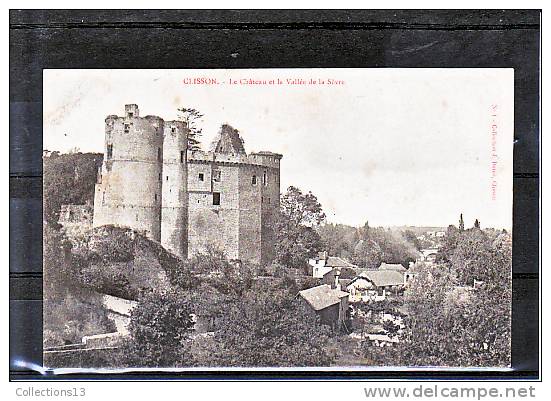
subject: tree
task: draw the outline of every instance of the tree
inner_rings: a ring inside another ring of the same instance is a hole
[[[46,222],[43,229],[44,240],[43,257],[44,280],[43,293],[44,309],[43,324],[43,342],[45,347],[56,346],[81,342],[83,336],[112,332],[116,330],[114,324],[108,319],[107,312],[103,309],[99,295],[82,289],[79,284],[77,271],[71,262],[71,242],[59,231]],[[78,367],[78,360],[70,367]]]
[[[195,109],[183,107],[178,109],[179,114],[179,118],[187,124],[188,132],[188,150],[195,151],[200,149],[200,138],[202,135],[202,128],[198,128],[198,123],[204,115]]]
[[[474,228],[480,229],[480,223],[478,219],[475,219],[474,226]]]
[[[287,224],[291,224],[294,226],[307,226],[311,227],[319,224],[324,221],[326,217],[316,196],[310,192],[304,194],[297,188],[293,186],[290,186],[285,194],[281,196],[280,206],[282,215],[286,218]]]
[[[284,290],[273,289],[266,291],[250,291],[240,301],[230,305],[222,316],[219,330],[215,332],[208,366],[212,366],[212,362],[221,366],[260,367],[266,366],[275,367],[298,366],[327,366],[332,362],[334,357],[328,349],[330,338],[329,327],[321,325],[316,314],[302,302]]]
[[[355,246],[359,240],[358,228],[340,224],[335,224],[327,223],[319,226],[316,231],[319,233],[323,243],[323,249],[327,251],[329,255],[342,257],[348,260],[352,260]]]
[[[43,229],[43,253],[44,299],[63,299],[66,295],[67,291],[71,286],[74,279],[75,275],[70,263],[70,258],[71,244],[61,231],[53,229],[52,224],[45,223]]]
[[[76,288],[70,289],[68,288],[61,298],[45,298],[43,306],[43,343],[45,347],[72,344],[79,344],[84,336],[111,333],[117,330],[114,323],[108,318],[108,314],[101,304],[101,296],[97,294],[88,292],[80,291]],[[67,367],[80,367],[74,364]]]
[[[420,240],[418,239],[416,234],[413,231],[409,230],[405,230],[403,234],[404,238],[413,245],[416,249],[417,250],[421,250],[423,247]]]
[[[460,231],[464,231],[464,222],[462,212],[460,215],[459,225],[459,229]]]
[[[132,340],[128,342],[123,351],[127,364],[136,367],[177,367],[194,365],[194,361],[191,351],[191,335],[193,331],[194,323],[192,317],[192,310],[189,300],[179,291],[169,290],[161,292],[152,292],[144,296],[136,307],[132,310],[129,328]]]
[[[406,328],[401,338],[400,354],[403,359],[402,364],[417,366],[507,366],[510,362],[511,306],[511,249],[506,241],[496,242],[495,246],[481,230],[471,229],[462,232],[458,230],[454,247],[449,247],[447,251],[452,253],[443,264],[448,267],[443,269],[441,265],[425,266],[411,282],[406,294],[408,314],[404,321]],[[483,281],[480,285],[474,288],[474,279]]]
[[[43,194],[44,220],[53,225],[57,225],[61,205],[66,204],[80,204],[93,203],[95,186],[97,175],[103,159],[103,155],[95,153],[77,153],[61,154],[58,152],[52,152],[45,155],[43,159]]]
[[[372,269],[378,268],[383,260],[383,254],[381,248],[379,244],[373,240],[360,240],[354,249],[353,260],[352,258],[353,263],[361,268]]]
[[[417,251],[411,243],[407,241],[402,233],[380,227],[376,228],[369,227],[368,222],[360,230],[360,240],[354,249],[354,263],[361,267],[368,268],[377,268],[381,262],[401,264],[407,268],[409,265],[409,261],[415,260],[417,255]]]
[[[436,257],[436,262],[444,264],[449,264],[454,251],[457,246],[457,242],[461,234],[461,232],[458,228],[453,225],[449,225],[446,232],[442,245],[438,251]]]
[[[312,228],[320,223],[326,218],[321,206],[316,196],[311,193],[303,194],[298,188],[291,186],[281,198],[280,207],[280,212],[275,222],[276,234],[276,260],[280,263],[288,267],[299,268],[305,266],[308,258],[312,257],[323,248],[323,244],[320,235]]]

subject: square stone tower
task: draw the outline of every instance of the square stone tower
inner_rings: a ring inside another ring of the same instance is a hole
[[[188,156],[188,188],[189,202],[188,255],[203,251],[210,245],[223,250],[230,259],[246,260],[264,264],[273,260],[275,236],[272,223],[279,208],[280,182],[280,165],[281,155],[269,152],[263,152],[246,154],[242,140],[237,130],[224,123],[209,152],[190,152]]]

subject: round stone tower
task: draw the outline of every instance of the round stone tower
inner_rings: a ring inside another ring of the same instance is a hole
[[[161,223],[161,242],[164,247],[182,258],[187,257],[187,227],[188,215],[187,172],[187,134],[188,130],[185,123],[180,121],[165,121],[164,126],[163,163],[162,174],[162,200]]]
[[[144,233],[149,238],[160,241],[161,237],[161,211],[162,199],[161,180],[163,160],[163,136],[164,122],[161,118],[154,116],[140,117],[138,105],[125,105],[125,117],[109,115],[105,121],[105,148],[103,165],[95,190],[94,215],[94,227],[109,224],[131,228]]]

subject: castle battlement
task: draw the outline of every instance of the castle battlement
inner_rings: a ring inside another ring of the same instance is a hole
[[[261,152],[246,154],[232,154],[212,152],[195,151],[193,152],[188,152],[188,163],[223,163],[230,164],[247,165],[279,169],[282,155],[280,154],[269,152]]]

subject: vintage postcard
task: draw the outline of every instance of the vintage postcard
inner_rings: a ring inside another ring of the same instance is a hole
[[[511,312],[513,117],[513,69],[402,69],[43,70],[44,257],[44,366],[51,368],[135,368],[198,369],[257,368],[362,369],[379,367],[508,368],[511,362]]]

